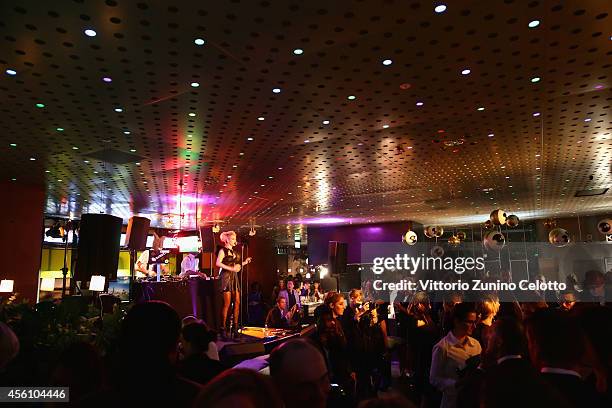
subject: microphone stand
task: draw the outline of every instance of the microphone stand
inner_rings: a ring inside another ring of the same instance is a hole
[[[243,270],[241,270],[240,275],[240,284],[239,288],[241,300],[241,310],[244,306],[244,302],[242,300],[244,299],[243,284],[244,275]],[[240,309],[239,312],[239,325],[238,323],[239,328],[243,328],[243,312],[242,314]],[[245,244],[241,242],[241,255],[240,262],[242,263],[244,260],[244,248]]]

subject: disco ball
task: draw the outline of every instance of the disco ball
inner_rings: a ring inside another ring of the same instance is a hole
[[[413,231],[407,231],[402,237],[402,241],[408,245],[413,245],[417,243],[418,239],[418,238],[417,234]]]
[[[434,257],[441,257],[443,256],[445,252],[443,248],[441,246],[435,245],[437,246],[432,247],[430,251],[431,256]]]
[[[426,237],[430,238],[434,238],[435,236],[435,226],[429,226],[425,228],[424,233]]]
[[[500,209],[498,209],[491,212],[490,217],[491,222],[495,225],[504,225],[506,222],[507,217],[506,212]]]
[[[452,235],[448,240],[448,244],[454,247],[460,245],[461,241],[456,235]]]
[[[549,242],[557,247],[563,247],[570,243],[570,238],[569,234],[565,229],[561,228],[555,228],[549,232]]]
[[[605,219],[600,221],[599,221],[597,225],[598,231],[603,234],[611,234],[612,232],[612,220],[610,219]]]
[[[518,226],[519,224],[519,220],[518,216],[514,215],[510,215],[507,217],[506,224],[507,226],[511,228],[514,228]]]
[[[490,220],[486,220],[483,225],[483,228],[487,230],[491,230],[494,226],[492,221]]]
[[[499,251],[504,247],[506,241],[505,237],[501,232],[497,231],[491,231],[486,233],[483,240],[483,244],[485,248],[490,250]]]
[[[463,231],[459,231],[455,236],[461,241],[462,241],[466,240],[467,236],[467,234]]]

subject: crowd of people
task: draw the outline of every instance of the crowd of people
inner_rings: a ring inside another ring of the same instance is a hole
[[[443,302],[432,302],[426,292],[398,292],[391,303],[367,297],[367,290],[353,289],[346,295],[333,291],[322,294],[317,286],[287,282],[277,293],[277,309],[267,314],[285,325],[292,321],[291,310],[297,310],[301,297],[317,294],[324,301],[315,311],[316,329],[311,337],[290,340],[275,348],[267,358],[269,375],[247,369],[226,367],[219,359],[216,332],[194,316],[180,320],[176,311],[166,303],[153,301],[133,305],[122,322],[120,340],[114,352],[102,357],[89,343],[74,343],[66,349],[51,372],[48,385],[69,386],[72,406],[113,406],[280,407],[517,407],[585,407],[612,406],[612,312],[598,286],[585,286],[582,295],[572,291],[558,294],[557,300],[533,302],[501,302],[497,294],[489,293],[474,301],[461,293],[448,293]],[[7,325],[0,323],[0,377],[4,385],[26,385],[11,374],[11,362],[19,353],[19,341]],[[393,359],[399,360],[399,378],[391,376]],[[394,322],[389,319],[391,306],[394,311]]]

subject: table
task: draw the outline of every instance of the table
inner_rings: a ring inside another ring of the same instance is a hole
[[[205,321],[208,326],[212,328],[217,328],[221,308],[222,298],[221,293],[220,280],[216,279],[208,280],[201,278],[189,278],[189,279],[178,281],[143,281],[135,282],[133,288],[133,298],[137,303],[152,300],[158,300],[163,301],[171,305],[178,313],[181,318],[192,315]]]

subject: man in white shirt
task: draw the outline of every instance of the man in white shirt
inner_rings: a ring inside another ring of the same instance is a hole
[[[474,356],[481,354],[482,349],[480,343],[475,339],[470,337],[477,323],[477,314],[472,304],[468,303],[460,303],[454,306],[453,315],[453,329],[434,346],[432,353],[432,361],[430,373],[430,383],[443,393],[441,408],[454,408],[456,404],[457,393],[455,387],[458,377],[458,371],[464,369],[466,365],[466,360]]]

